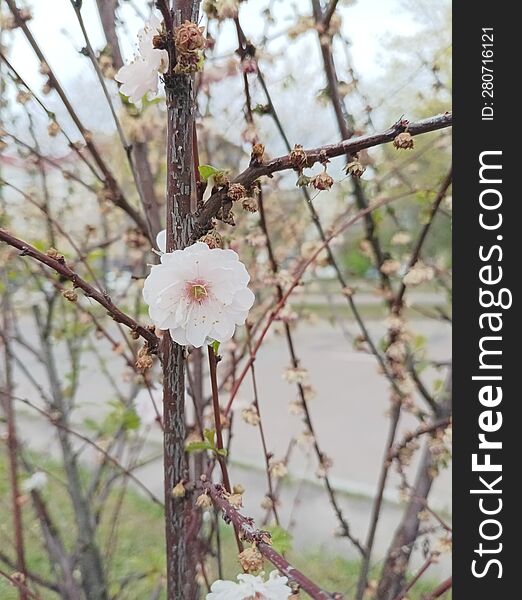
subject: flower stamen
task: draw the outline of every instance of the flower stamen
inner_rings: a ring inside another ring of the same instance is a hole
[[[191,302],[195,301],[201,303],[206,300],[209,296],[209,287],[207,282],[198,280],[187,282],[187,293],[188,297]]]

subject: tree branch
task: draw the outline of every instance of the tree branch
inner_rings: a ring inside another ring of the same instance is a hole
[[[315,163],[323,161],[327,158],[332,158],[348,154],[354,154],[362,150],[384,144],[393,141],[398,134],[406,130],[413,136],[434,131],[448,127],[452,125],[452,113],[446,113],[415,122],[400,120],[387,130],[383,132],[360,137],[312,149],[306,150],[307,162],[307,167],[312,167]],[[289,154],[271,160],[261,165],[252,164],[234,179],[233,183],[240,183],[246,187],[251,186],[259,177],[272,175],[277,172],[293,169],[292,160]],[[226,197],[226,190],[220,190],[209,198],[197,216],[193,234],[193,241],[205,234],[211,226],[212,219],[216,216]]]
[[[0,240],[21,251],[22,256],[29,256],[51,268],[59,274],[72,282],[74,286],[83,290],[86,296],[91,298],[104,307],[115,321],[126,326],[143,338],[147,341],[151,353],[155,353],[157,349],[159,341],[157,336],[151,331],[138,323],[136,321],[116,307],[107,293],[98,291],[94,287],[84,280],[66,264],[65,259],[59,256],[55,258],[38,250],[26,242],[12,235],[3,229],[0,229]]]
[[[242,539],[255,544],[260,553],[276,567],[279,571],[298,584],[302,590],[315,600],[342,600],[342,595],[328,592],[323,590],[294,567],[270,545],[270,533],[257,529],[253,519],[242,515],[233,507],[229,503],[226,499],[223,486],[206,482],[203,486],[204,490],[209,494],[216,508],[220,509],[225,522],[232,523],[239,532]]]
[[[322,20],[321,26],[324,32],[328,30],[331,20],[336,11],[339,0],[330,0],[330,1],[324,13]]]

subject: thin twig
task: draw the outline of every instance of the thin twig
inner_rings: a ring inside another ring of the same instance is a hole
[[[452,114],[448,112],[416,122],[409,122],[403,119],[396,123],[386,131],[356,138],[312,149],[305,150],[307,166],[310,167],[326,158],[331,158],[348,154],[354,154],[361,150],[381,145],[393,141],[398,134],[407,130],[413,136],[435,131],[452,125]],[[233,179],[233,183],[240,183],[248,188],[260,177],[273,175],[274,173],[293,169],[292,159],[290,155],[285,155],[271,160],[261,165],[253,164]],[[227,191],[221,190],[212,195],[201,209],[195,224],[193,239],[197,239],[209,229],[212,220],[221,208],[224,199]]]
[[[227,500],[222,486],[207,482],[202,485],[212,499],[213,503],[222,513],[225,522],[231,522],[239,531],[242,539],[255,544],[260,553],[272,563],[279,571],[298,584],[302,590],[308,594],[315,600],[342,600],[342,596],[336,593],[332,594],[323,590],[293,566],[270,545],[270,534],[256,528],[253,519],[240,514]]]
[[[107,293],[98,291],[94,287],[84,280],[67,265],[63,257],[55,258],[38,250],[26,242],[12,235],[3,229],[0,229],[0,240],[15,248],[19,249],[22,256],[29,256],[53,269],[62,276],[69,280],[77,287],[83,290],[86,296],[92,298],[106,309],[114,320],[125,325],[145,339],[149,344],[151,352],[156,352],[158,345],[158,338],[152,331],[140,325],[133,319],[116,307]]]

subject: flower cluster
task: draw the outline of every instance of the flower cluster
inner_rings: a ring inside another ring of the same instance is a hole
[[[184,249],[165,253],[165,231],[158,235],[157,243],[162,251],[161,264],[153,266],[144,284],[143,295],[145,301],[149,306],[149,314],[156,327],[162,330],[169,330],[173,340],[179,344],[200,347],[213,341],[225,342],[233,337],[236,325],[243,325],[254,300],[254,293],[247,287],[250,277],[244,265],[234,250],[215,248],[211,249],[204,243],[198,242]]]
[[[154,41],[161,33],[161,21],[153,14],[151,19],[138,34],[138,52],[131,63],[120,68],[116,75],[115,79],[122,84],[120,88],[121,93],[128,97],[133,104],[140,106],[143,97],[150,93],[157,94],[158,88],[159,74],[168,71],[168,54],[166,50],[154,47]]]
[[[268,580],[264,581],[263,574],[256,576],[248,574],[240,574],[237,576],[238,582],[218,580],[212,584],[210,593],[206,595],[206,600],[251,600],[255,599],[264,600],[287,600],[290,596],[292,592],[291,588],[287,585],[287,578],[279,575],[276,571],[272,571],[269,576]]]

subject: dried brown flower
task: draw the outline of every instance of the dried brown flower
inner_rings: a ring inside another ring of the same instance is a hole
[[[242,206],[244,210],[254,213],[258,211],[258,207],[259,208],[257,199],[254,197],[245,197],[242,202]]]
[[[195,51],[204,49],[205,45],[205,38],[203,35],[204,28],[200,27],[196,24],[187,20],[175,30],[175,41],[176,49],[179,54],[194,53]]]
[[[261,554],[258,549],[254,546],[246,549],[238,555],[238,559],[241,565],[245,572],[257,572],[262,568],[263,564],[263,558]]]
[[[68,289],[70,290],[64,290],[62,293],[63,297],[69,301],[75,303],[73,302],[77,302],[78,298],[78,297],[77,293],[73,290]]]
[[[394,140],[393,143],[396,149],[414,149],[414,141],[410,133],[406,131],[397,135]]]
[[[242,184],[238,183],[232,183],[229,188],[227,194],[228,198],[229,198],[233,201],[237,201],[243,199],[247,193],[245,188]]]
[[[333,186],[334,182],[333,178],[326,172],[323,172],[314,177],[312,181],[312,184],[314,188],[321,191],[328,190]]]
[[[296,171],[300,171],[308,165],[308,160],[307,155],[302,146],[303,145],[296,144],[290,154],[290,160],[293,167]]]

